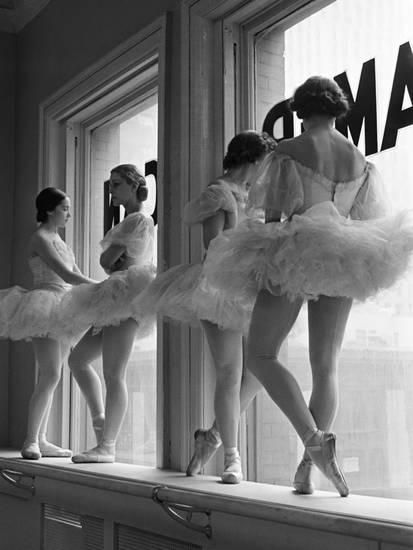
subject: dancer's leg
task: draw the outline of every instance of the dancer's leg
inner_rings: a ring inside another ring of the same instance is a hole
[[[309,407],[319,428],[325,431],[330,429],[335,419],[338,407],[338,379],[337,375],[338,365],[338,359],[341,349],[345,331],[352,304],[352,300],[348,298],[320,296],[319,300],[308,303],[309,347],[313,384]]]
[[[104,407],[102,387],[100,378],[91,363],[100,356],[102,352],[102,331],[95,334],[91,328],[77,344],[69,355],[68,362],[71,370],[88,405],[92,418],[92,422],[98,444],[102,436],[104,421]]]
[[[126,368],[133,346],[137,327],[137,323],[129,318],[118,326],[111,326],[103,328],[102,349],[103,371],[106,387],[105,421],[102,439],[95,448],[74,456],[72,460],[76,462],[113,462],[115,458],[115,445],[126,412],[128,401],[128,396],[126,384]]]
[[[217,424],[223,442],[225,447],[236,447],[237,443],[240,409],[240,388],[242,372],[242,336],[239,332],[219,329],[217,326],[207,321],[202,321],[202,325],[207,339],[216,372],[216,384],[214,400],[214,404]]]
[[[240,399],[240,403],[241,413],[245,412],[259,391],[262,390],[262,385],[257,378],[253,375],[251,371],[246,368],[243,374],[241,382]]]
[[[266,291],[260,291],[254,309],[251,321],[248,345],[248,367],[265,388],[269,395],[286,415],[303,441],[313,432],[317,430],[315,422],[305,402],[303,395],[295,378],[279,361],[278,354],[281,346],[294,324],[302,305],[302,300],[292,302],[285,296],[276,296]]]
[[[284,296],[274,296],[263,290],[259,295],[253,313],[250,330],[248,366],[266,389],[272,399],[280,408],[291,422],[299,436],[302,440],[311,459],[324,474],[335,486],[341,496],[348,496],[348,489],[345,480],[338,466],[335,453],[335,435],[319,431],[313,417],[306,404],[302,393],[295,378],[282,365],[278,359],[278,353],[281,345],[291,328],[298,314],[301,305],[301,301],[291,302]]]
[[[320,430],[329,431],[333,424],[338,408],[338,359],[341,348],[345,330],[352,304],[352,300],[348,298],[319,296],[319,300],[308,302],[309,350],[313,384],[309,408]],[[314,488],[311,478],[312,461],[305,451],[303,458],[298,467],[294,480],[294,485],[297,491],[303,494],[311,494]]]
[[[106,387],[106,393],[105,424],[103,438],[108,441],[116,441],[119,434],[128,404],[128,395],[126,383],[126,372],[127,366],[133,347],[135,339],[137,324],[133,319],[129,319],[122,322],[119,326],[107,327],[104,330],[103,346],[102,350],[103,364],[103,370]]]
[[[262,390],[262,385],[256,377],[247,368],[242,374],[240,390],[240,413],[245,412],[259,391]],[[210,430],[216,430],[216,433],[220,436],[216,419],[214,419],[213,423]]]
[[[214,401],[214,405],[217,425],[224,445],[225,461],[225,470],[222,476],[223,482],[236,483],[241,482],[242,476],[241,467],[237,445],[238,432],[240,413],[240,388],[242,372],[242,334],[236,331],[222,330],[215,325],[207,321],[202,321],[202,326],[208,342],[216,373],[216,383]]]
[[[48,338],[33,338],[33,345],[35,358],[38,369],[38,380],[34,391],[30,399],[27,430],[25,441],[22,450],[22,454],[23,458],[36,459],[40,458],[39,437],[41,426],[52,400],[54,392],[59,382],[61,373],[62,362],[60,345],[58,341]]]
[[[47,432],[50,413],[53,401],[53,395],[49,401],[39,432],[39,446],[42,457],[71,457],[72,453],[70,449],[65,449],[47,441]],[[60,357],[61,365],[63,365],[68,355],[70,348],[68,344],[62,343],[60,345]]]
[[[187,475],[191,476],[200,472],[220,446],[222,441],[218,428],[216,418],[209,429],[198,429],[195,433],[195,446],[194,451],[186,471]],[[262,389],[262,385],[248,369],[245,369],[242,375],[240,394],[240,413],[244,412],[248,407],[258,392]]]

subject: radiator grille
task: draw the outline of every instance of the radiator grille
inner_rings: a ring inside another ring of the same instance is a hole
[[[153,533],[122,525],[116,525],[115,534],[116,541],[115,550],[198,550],[202,550],[202,547],[194,544]]]
[[[81,516],[54,505],[43,504],[42,541],[42,550],[102,550],[104,545],[104,524],[102,519],[97,518],[90,516]]]

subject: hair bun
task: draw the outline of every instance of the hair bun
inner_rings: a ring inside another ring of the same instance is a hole
[[[44,223],[48,220],[49,212],[54,211],[55,209],[67,196],[65,192],[57,188],[51,187],[46,187],[40,191],[36,198],[35,202],[36,212],[36,221],[40,223]]]
[[[291,111],[296,111],[298,118],[303,119],[315,115],[326,115],[332,117],[339,117],[345,115],[349,109],[349,103],[343,91],[335,81],[325,77],[316,76],[308,78],[302,85],[300,85],[296,90],[290,104]]]
[[[145,183],[141,183],[138,188],[136,194],[137,192],[137,197],[139,201],[143,202],[147,200],[148,196],[148,188],[145,181]]]
[[[235,135],[228,145],[226,154],[224,158],[223,165],[224,170],[232,169],[247,164],[253,163],[266,153],[274,149],[276,144],[275,140],[265,133],[259,133],[252,130],[248,130]]]

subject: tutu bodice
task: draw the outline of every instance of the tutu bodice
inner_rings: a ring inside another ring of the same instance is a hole
[[[156,270],[153,264],[154,220],[138,211],[130,214],[121,222],[108,231],[101,242],[102,251],[106,251],[111,245],[124,247],[126,260],[121,262],[123,267],[111,273],[108,278],[97,284],[82,284],[72,288],[64,297],[58,323],[60,331],[71,337],[75,337],[93,326],[96,332],[105,327],[118,325],[123,321],[132,317],[138,322],[137,339],[147,336],[153,329],[155,321],[154,311],[149,311],[144,314],[132,306],[133,301],[148,285],[154,278]]]
[[[252,307],[252,299],[247,303],[228,298],[226,294],[212,289],[204,284],[202,263],[182,264],[174,266],[158,275],[152,283],[137,298],[134,302],[134,307],[141,312],[155,312],[172,320],[198,326],[200,319],[208,320],[224,329],[241,330],[245,331],[248,325]],[[201,224],[219,212],[225,212],[225,228],[234,227],[241,221],[246,219],[245,211],[247,192],[238,187],[220,179],[214,181],[203,191],[199,197],[191,201],[186,205],[184,213],[184,222],[189,225]]]
[[[247,195],[247,192],[236,185],[228,183],[224,180],[218,179],[208,185],[208,187],[203,191],[199,197],[187,203],[184,212],[184,222],[189,225],[193,225],[201,223],[214,215],[219,211],[224,211],[227,217],[226,225],[235,226],[246,217],[245,211]]]
[[[219,236],[211,243],[204,267],[204,275],[208,284],[231,297],[242,299],[256,294],[257,290],[265,289],[275,294],[286,294],[291,298],[314,299],[321,295],[342,296],[363,300],[394,284],[408,269],[413,248],[413,217],[411,212],[405,211],[389,215],[390,205],[378,172],[349,141],[333,131],[322,134],[323,146],[318,151],[313,142],[307,147],[302,147],[308,138],[303,134],[296,148],[294,140],[279,147],[267,157],[262,170],[250,191],[247,204],[249,209],[264,208],[268,223],[250,220]],[[325,162],[326,150],[337,156]]]
[[[354,219],[371,219],[381,217],[388,211],[389,206],[384,187],[375,166],[366,160],[360,173],[346,181],[333,181],[328,177],[303,164],[289,155],[275,152],[267,159],[265,168],[251,189],[248,199],[248,209],[254,209],[261,208],[279,213],[290,219],[295,214],[301,214],[316,204],[327,201],[333,203],[340,215]]]
[[[139,212],[136,212],[129,215],[121,222],[108,231],[103,239],[100,243],[103,251],[113,245],[119,245],[125,247],[128,258],[132,259],[134,264],[138,264],[143,265],[152,263],[153,259],[154,227],[153,219]]]
[[[33,281],[33,288],[45,288],[49,286],[56,287],[61,287],[65,289],[71,288],[70,285],[63,280],[55,271],[48,266],[40,256],[31,256],[28,261],[29,266],[32,273]],[[53,240],[53,245],[67,267],[72,270],[75,264],[75,260],[74,255],[70,247],[63,241],[59,239],[60,240]]]
[[[70,291],[71,285],[65,282],[58,274],[54,272],[40,256],[31,256],[28,261],[33,278],[33,290],[28,290],[19,286],[15,286],[8,289],[0,290],[0,337],[16,340],[30,340],[36,337],[49,337],[59,340],[68,340],[64,334],[59,330],[57,322],[63,297]],[[69,270],[73,270],[76,262],[71,248],[57,236],[52,243],[63,262]]]

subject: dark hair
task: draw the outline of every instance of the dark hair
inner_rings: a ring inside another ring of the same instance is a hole
[[[290,102],[290,107],[292,111],[296,111],[298,118],[305,119],[313,115],[325,115],[338,118],[346,114],[349,110],[349,103],[343,91],[335,81],[326,77],[318,76],[312,76],[296,89],[293,97]]]
[[[275,149],[276,141],[266,133],[261,133],[251,130],[247,130],[236,135],[229,143],[223,162],[223,166],[224,170],[236,168],[245,164],[253,163],[268,152]]]
[[[122,164],[115,167],[111,170],[111,173],[115,172],[125,179],[129,186],[136,182],[137,186],[136,194],[138,201],[143,202],[147,200],[148,196],[148,190],[145,177],[141,174],[135,165],[131,164]]]
[[[47,221],[48,217],[48,212],[52,212],[63,200],[67,198],[67,195],[62,190],[52,187],[47,187],[42,190],[37,196],[35,201],[35,205],[37,210],[36,219],[38,222],[43,223]]]

